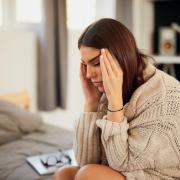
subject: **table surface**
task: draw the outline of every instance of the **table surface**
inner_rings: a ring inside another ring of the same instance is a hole
[[[156,61],[158,64],[180,64],[180,56],[162,56],[152,55],[152,56]]]

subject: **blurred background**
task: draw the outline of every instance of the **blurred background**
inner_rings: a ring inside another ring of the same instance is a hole
[[[70,129],[73,129],[73,122],[79,115],[83,108],[84,101],[79,78],[79,71],[80,55],[77,46],[77,42],[78,38],[86,26],[98,19],[107,17],[117,19],[127,26],[134,35],[138,46],[142,51],[154,57],[159,68],[180,80],[180,15],[179,11],[180,7],[180,0],[80,0],[0,0],[0,94],[22,91],[27,91],[30,96],[33,111],[39,111],[42,115],[45,122]]]

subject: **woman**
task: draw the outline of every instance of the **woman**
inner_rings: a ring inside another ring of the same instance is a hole
[[[54,179],[67,180],[97,180],[125,180],[139,180],[166,179],[170,180],[175,179],[180,179],[180,85],[178,81],[172,77],[154,67],[147,56],[141,53],[137,48],[133,35],[126,27],[116,20],[106,18],[98,21],[88,26],[79,39],[78,44],[81,56],[80,71],[80,76],[85,97],[85,102],[84,111],[76,122],[75,131],[74,150],[78,166],[66,166],[58,170],[54,175]]]

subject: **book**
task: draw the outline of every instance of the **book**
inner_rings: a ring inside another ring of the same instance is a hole
[[[68,149],[66,150],[57,150],[59,151],[44,154],[27,157],[26,161],[27,161],[34,170],[40,175],[45,175],[52,174],[61,167],[67,165],[77,165],[74,154],[74,152],[72,149]]]

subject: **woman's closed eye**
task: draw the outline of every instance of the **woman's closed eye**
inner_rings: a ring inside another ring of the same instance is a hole
[[[96,58],[92,63],[93,66],[100,66],[100,62],[99,58]]]
[[[100,62],[96,63],[94,63],[93,66],[100,66]]]
[[[97,63],[92,63],[92,66],[96,66],[94,67],[99,66],[100,66],[100,62],[95,62]],[[82,62],[81,62],[84,67],[87,67],[87,64],[86,64]]]

